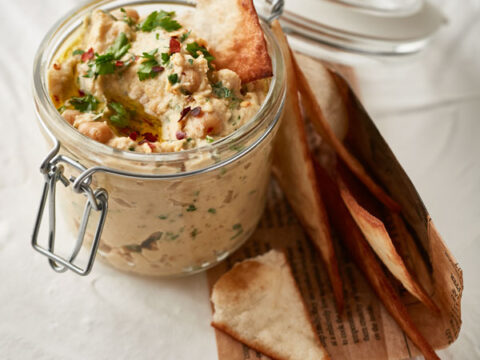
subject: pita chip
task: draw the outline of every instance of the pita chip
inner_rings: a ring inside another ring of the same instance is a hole
[[[271,250],[266,254],[238,263],[218,280],[213,288],[211,299],[214,306],[214,312],[212,325],[216,328],[225,332],[237,340],[270,357],[280,360],[314,360],[329,359],[327,352],[322,346],[309,318],[308,312],[296,284],[284,253],[276,250]]]
[[[432,347],[420,332],[412,320],[404,304],[391,284],[375,254],[371,248],[343,202],[338,188],[334,181],[319,164],[316,168],[322,191],[329,213],[333,225],[338,232],[347,249],[357,266],[363,273],[372,288],[387,310],[401,328],[422,353],[427,360],[440,360]]]
[[[316,130],[322,137],[335,151],[348,167],[367,188],[370,192],[382,202],[386,206],[393,211],[399,211],[400,207],[370,176],[362,164],[356,159],[339,139],[326,119],[324,114],[308,81],[299,66],[292,54],[293,64],[297,77],[299,90],[301,94],[305,113],[314,126]],[[341,120],[340,116],[345,113],[337,113],[336,115]],[[345,124],[340,126],[345,129]],[[331,84],[328,86],[335,86],[335,84]],[[318,66],[324,66],[319,63]]]
[[[209,50],[215,58],[213,62],[217,69],[229,69],[237,73],[244,83],[272,76],[272,65],[264,35],[252,0],[198,0],[196,13],[193,19],[193,30],[209,44]]]
[[[301,114],[296,81],[287,41],[278,22],[274,21],[272,25],[272,29],[277,38],[285,58],[287,85],[287,92],[284,110],[274,149],[273,172],[288,200],[311,240],[319,252],[326,266],[339,312],[343,309],[343,289],[329,227],[327,215],[319,191],[312,159],[307,141],[304,122]]]
[[[439,309],[426,292],[422,286],[409,272],[403,260],[397,251],[383,222],[371,213],[357,201],[359,191],[355,191],[354,188],[349,186],[344,171],[339,171],[337,175],[337,185],[339,189],[341,197],[352,217],[371,247],[384,264],[395,277],[396,279],[400,281],[405,288],[409,292],[419,300],[433,312],[439,313]]]
[[[319,105],[329,126],[332,130],[336,138],[342,140],[346,137],[348,129],[348,113],[341,93],[333,78],[331,77],[330,72],[324,65],[317,60],[299,53],[294,53],[295,59],[305,74],[308,74],[308,81],[310,85],[315,91],[315,98]],[[306,99],[303,95],[301,99],[304,110],[312,108],[305,103]],[[312,116],[312,114],[304,113],[308,121]]]

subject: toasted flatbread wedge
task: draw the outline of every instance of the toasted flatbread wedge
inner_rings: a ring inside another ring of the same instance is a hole
[[[284,111],[280,128],[278,132],[274,149],[273,172],[288,200],[311,240],[319,251],[326,266],[334,293],[337,307],[341,313],[343,306],[343,297],[342,282],[339,274],[337,261],[331,237],[328,219],[318,188],[312,159],[306,138],[305,125],[301,114],[295,77],[287,41],[278,22],[274,22],[272,28],[282,49],[286,64],[287,90]]]
[[[362,271],[370,285],[390,314],[405,333],[419,349],[427,360],[439,359],[432,347],[419,331],[410,317],[405,306],[398,295],[385,274],[380,263],[357,225],[351,216],[340,195],[339,189],[324,169],[317,165],[316,170],[332,224],[338,232],[346,247],[350,255],[355,262],[358,268]]]
[[[278,360],[312,360],[329,359],[327,352],[322,346],[310,320],[308,312],[296,284],[284,253],[276,250],[272,250],[266,254],[238,263],[218,280],[213,288],[211,299],[214,306],[213,326],[252,348]]]
[[[335,133],[330,126],[320,106],[317,101],[314,93],[293,55],[292,57],[294,66],[298,81],[298,86],[302,97],[302,101],[307,118],[311,121],[317,131],[322,137],[335,151],[348,167],[377,199],[393,211],[399,211],[400,207],[370,176],[363,166],[349,151],[340,140],[336,137]]]
[[[193,28],[197,34],[208,42],[210,51],[215,58],[214,63],[217,69],[229,69],[237,73],[244,83],[272,76],[272,65],[263,32],[252,0],[198,0],[196,13],[193,19]]]
[[[295,59],[303,71],[309,75],[308,82],[312,89],[315,89],[315,98],[321,109],[325,119],[337,139],[342,140],[346,137],[348,129],[348,113],[342,96],[334,80],[331,76],[329,70],[321,63],[317,60],[299,53],[294,53]],[[308,105],[304,96],[302,96],[301,100],[304,109],[312,109]],[[305,112],[308,121],[313,114]]]
[[[360,196],[359,192],[354,186],[350,186],[345,171],[338,171],[336,177],[337,185],[339,189],[341,197],[349,212],[371,247],[383,263],[395,277],[408,291],[432,311],[439,314],[439,309],[432,300],[418,281],[409,272],[403,260],[398,253],[385,227],[384,223],[370,212],[357,201]],[[369,202],[368,194],[363,194],[363,201]],[[370,207],[374,207],[373,203]]]

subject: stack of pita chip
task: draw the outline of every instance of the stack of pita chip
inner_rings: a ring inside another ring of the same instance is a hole
[[[335,86],[335,79],[327,69],[321,69],[324,78],[322,90],[315,94],[292,53],[278,22],[274,22],[272,28],[284,55],[287,75],[287,94],[284,113],[274,152],[274,173],[290,204],[318,252],[326,267],[339,312],[343,309],[343,289],[331,233],[331,224],[341,238],[344,245],[389,313],[427,359],[438,359],[433,349],[416,327],[390,280],[392,276],[409,292],[424,304],[427,310],[437,314],[439,310],[400,254],[403,246],[409,246],[408,235],[397,252],[398,240],[391,237],[384,223],[386,217],[397,223],[398,227],[406,229],[399,204],[371,177],[360,161],[356,159],[342,141],[349,119],[341,103],[342,89]],[[214,307],[213,326],[254,349],[276,359],[325,359],[329,358],[318,339],[284,254],[276,250],[266,254],[237,264],[220,278],[213,288],[211,299]],[[238,72],[244,83],[272,75],[271,64],[263,34],[251,0],[200,0],[197,7],[200,14],[196,31],[216,46],[211,49],[218,68],[228,68]],[[314,151],[308,144],[306,127],[301,110],[302,106],[305,115],[322,141],[322,146]]]

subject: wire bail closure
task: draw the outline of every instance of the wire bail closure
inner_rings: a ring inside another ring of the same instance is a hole
[[[66,156],[59,154],[60,147],[60,143],[44,125],[44,128],[54,143],[54,147],[48,154],[40,166],[40,171],[44,176],[44,183],[43,190],[32,236],[32,245],[35,250],[48,257],[50,266],[57,272],[61,273],[70,270],[80,275],[84,276],[89,274],[93,266],[108,211],[108,194],[106,190],[102,188],[93,190],[91,186],[92,174],[86,177],[81,175],[89,170],[76,161]],[[59,181],[67,188],[72,182],[72,188],[75,193],[82,194],[88,198],[86,202],[74,249],[69,257],[65,258],[55,253],[56,223],[56,186]],[[87,263],[83,268],[74,263],[84,243],[86,231],[92,209],[100,213],[93,241],[89,251]],[[49,232],[48,230],[48,247],[46,248],[38,244],[38,235],[43,218],[44,211],[48,201]],[[64,174],[64,164],[73,167],[82,172],[77,180],[74,176],[67,179]]]

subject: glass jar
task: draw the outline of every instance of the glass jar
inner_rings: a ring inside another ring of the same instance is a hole
[[[263,212],[270,175],[272,142],[277,129],[285,95],[284,65],[280,50],[267,24],[262,23],[273,65],[274,74],[265,100],[258,112],[248,123],[233,133],[209,145],[179,152],[147,154],[118,150],[95,141],[81,134],[62,118],[50,100],[47,85],[47,70],[57,52],[81,23],[85,15],[98,8],[110,11],[127,5],[135,7],[142,16],[153,10],[162,9],[179,13],[192,9],[192,4],[185,1],[127,1],[103,0],[82,6],[59,21],[46,36],[39,48],[34,65],[34,100],[41,127],[46,139],[55,146],[40,167],[45,179],[44,190],[32,241],[34,248],[48,257],[52,267],[59,272],[69,269],[84,276],[90,272],[97,250],[100,258],[120,270],[155,276],[176,276],[201,271],[224,259],[247,240],[254,230]],[[67,256],[61,255],[55,247],[55,195],[56,189],[62,215],[78,236],[73,249]],[[41,245],[38,239],[40,224],[48,204],[49,236],[47,245]]]

